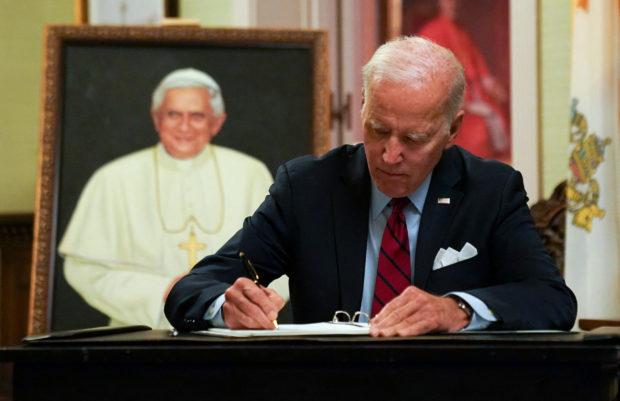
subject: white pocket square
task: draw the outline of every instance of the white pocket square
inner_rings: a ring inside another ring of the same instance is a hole
[[[437,270],[450,265],[472,258],[478,254],[477,249],[473,245],[468,242],[466,242],[460,252],[450,247],[446,249],[440,248],[434,260],[433,265],[433,270]]]

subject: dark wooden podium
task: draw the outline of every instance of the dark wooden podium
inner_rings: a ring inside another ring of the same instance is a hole
[[[13,400],[371,400],[606,400],[617,400],[620,357],[620,332],[616,329],[600,329],[590,333],[527,334],[487,333],[424,336],[416,338],[379,340],[366,337],[331,337],[260,339],[225,339],[192,335],[173,336],[166,331],[148,331],[75,339],[59,339],[0,349],[0,360],[13,365]]]

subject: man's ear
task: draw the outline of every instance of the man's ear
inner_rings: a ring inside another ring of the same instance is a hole
[[[363,85],[361,92],[361,109],[359,109],[363,112],[364,107],[365,103],[365,89]]]
[[[211,138],[215,137],[218,134],[226,120],[227,116],[224,112],[219,115],[213,117],[211,125]]]
[[[448,143],[446,145],[446,149],[452,146],[457,136],[465,114],[464,110],[460,109],[457,113],[452,122],[450,126],[449,139]]]

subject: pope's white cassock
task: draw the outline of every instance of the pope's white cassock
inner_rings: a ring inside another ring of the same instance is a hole
[[[209,144],[194,158],[181,160],[169,156],[161,144],[139,151],[114,160],[97,170],[86,184],[58,250],[65,258],[64,270],[67,281],[90,305],[109,316],[111,325],[128,324],[143,324],[156,328],[171,328],[163,313],[164,296],[173,279],[187,272],[194,263],[209,254],[216,252],[242,225],[244,218],[252,213],[263,201],[273,180],[266,166],[256,159],[234,150]],[[275,285],[277,291],[286,298],[288,294],[285,281]]]

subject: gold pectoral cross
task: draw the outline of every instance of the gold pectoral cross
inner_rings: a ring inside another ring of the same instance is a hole
[[[188,251],[189,255],[189,267],[190,269],[196,264],[197,260],[197,250],[201,250],[206,248],[206,244],[198,242],[194,233],[193,230],[190,233],[188,242],[179,244],[179,248],[183,249]]]

